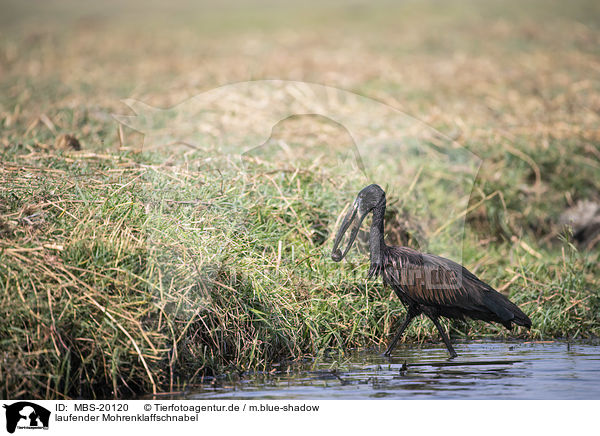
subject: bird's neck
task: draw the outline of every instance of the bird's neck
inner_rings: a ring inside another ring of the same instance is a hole
[[[382,253],[385,247],[384,236],[384,217],[386,205],[384,198],[382,203],[375,208],[373,212],[373,217],[369,236],[370,254],[370,259],[372,264],[377,264],[381,263]]]

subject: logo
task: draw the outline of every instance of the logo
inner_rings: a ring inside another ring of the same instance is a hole
[[[48,429],[50,416],[51,412],[43,407],[31,402],[22,401],[7,405],[2,405],[6,410],[6,428],[9,433],[14,433],[16,429]]]

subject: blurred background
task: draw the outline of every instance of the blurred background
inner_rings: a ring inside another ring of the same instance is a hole
[[[447,135],[484,160],[481,174],[487,195],[502,187],[505,204],[497,207],[512,213],[478,217],[508,235],[527,227],[541,240],[557,235],[551,225],[584,216],[575,233],[588,245],[598,246],[597,231],[586,229],[588,220],[596,220],[600,187],[598,159],[600,96],[598,92],[600,6],[596,2],[580,0],[567,3],[556,1],[442,1],[371,2],[311,1],[300,5],[289,2],[247,1],[203,2],[107,2],[100,4],[73,1],[25,2],[2,0],[0,63],[0,102],[4,128],[0,138],[1,142],[53,143],[60,132],[74,133],[85,148],[143,147],[142,135],[129,129],[119,132],[110,115],[114,113],[132,114],[120,100],[131,97],[165,109],[215,87],[246,80],[277,79],[305,81],[336,87],[376,99],[419,119]],[[348,144],[344,129],[319,126],[316,120],[290,120],[273,133],[277,139]]]

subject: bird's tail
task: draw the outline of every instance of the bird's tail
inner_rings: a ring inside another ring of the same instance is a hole
[[[512,312],[515,316],[512,321],[515,324],[526,327],[527,329],[531,329],[532,323],[529,317],[525,314],[517,307],[515,306],[516,307],[516,311]]]
[[[518,325],[521,325],[529,330],[531,327],[531,321],[528,316],[524,314],[522,310],[517,307],[518,313],[515,313],[515,318],[514,316],[513,322]]]
[[[532,324],[530,319],[521,309],[500,293],[494,290],[485,301],[486,306],[499,317],[500,320],[503,325],[510,330],[512,326],[511,323],[526,327],[528,330]]]

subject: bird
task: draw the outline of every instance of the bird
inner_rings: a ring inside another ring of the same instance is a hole
[[[331,255],[333,261],[340,262],[349,251],[357,235],[363,220],[369,213],[373,213],[369,236],[370,265],[367,278],[376,278],[380,275],[384,284],[390,286],[407,310],[406,317],[384,354],[389,357],[404,332],[414,318],[422,314],[431,319],[441,336],[452,359],[457,356],[449,338],[440,325],[440,317],[463,320],[467,318],[499,323],[511,331],[513,324],[531,329],[531,319],[518,307],[507,298],[461,265],[449,259],[432,254],[423,253],[409,247],[387,245],[384,240],[384,216],[386,208],[386,193],[378,184],[371,184],[360,191],[343,220],[336,235]],[[351,224],[353,227],[347,244],[343,252],[338,248]]]

